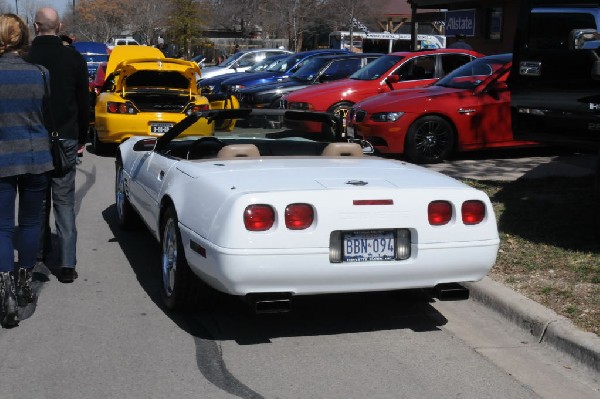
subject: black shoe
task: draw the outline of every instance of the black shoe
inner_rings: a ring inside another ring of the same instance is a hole
[[[13,272],[0,272],[0,324],[5,327],[12,327],[17,326],[19,322],[17,306],[17,302],[15,294],[15,289],[13,276]]]
[[[78,276],[77,271],[73,268],[62,267],[59,274],[58,279],[63,283],[72,283],[76,278],[77,280]]]
[[[18,306],[23,307],[30,303],[34,303],[35,297],[31,285],[32,281],[33,269],[18,268],[15,278],[15,282],[16,294]]]

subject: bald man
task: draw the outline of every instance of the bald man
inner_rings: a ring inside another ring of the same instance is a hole
[[[72,282],[77,278],[76,265],[76,251],[77,231],[75,221],[75,181],[77,153],[82,152],[87,139],[89,124],[89,92],[87,67],[83,56],[70,46],[64,46],[59,34],[61,25],[58,13],[53,8],[43,7],[36,12],[34,26],[36,37],[33,41],[27,59],[33,63],[43,65],[49,70],[50,106],[45,115],[47,130],[58,132],[72,163],[72,169],[64,176],[52,178],[51,188],[46,205],[46,220],[42,245],[39,258],[45,259],[51,243],[49,221],[51,199],[54,210],[56,233],[58,237],[58,270],[54,270],[59,280],[66,283]]]

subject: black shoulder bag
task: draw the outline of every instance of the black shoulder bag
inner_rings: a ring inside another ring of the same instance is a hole
[[[62,141],[60,140],[59,135],[55,128],[53,116],[49,103],[50,99],[48,85],[45,71],[41,69],[37,64],[36,66],[41,72],[43,78],[45,94],[44,97],[44,106],[48,113],[50,119],[51,129],[49,129],[50,149],[51,155],[53,160],[54,170],[51,175],[54,177],[63,177],[73,169],[74,165],[70,161]]]

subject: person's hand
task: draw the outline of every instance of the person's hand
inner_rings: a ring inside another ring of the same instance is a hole
[[[77,149],[77,153],[78,157],[84,156],[83,155],[85,148],[85,144],[79,144]]]

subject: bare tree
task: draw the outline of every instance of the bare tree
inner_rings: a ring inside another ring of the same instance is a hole
[[[108,42],[110,38],[123,32],[127,25],[126,23],[130,16],[123,13],[123,8],[121,3],[110,0],[79,0],[75,7],[74,14],[75,18],[73,18],[73,13],[65,18],[65,23],[69,31],[76,34],[77,38],[93,41],[104,42]]]
[[[170,2],[164,1],[131,0],[124,3],[124,13],[129,16],[127,20],[131,31],[140,35],[145,44],[156,44],[156,39],[158,35],[167,22],[167,16],[171,7]]]
[[[263,23],[268,26],[274,31],[285,32],[285,36],[289,37],[289,48],[296,51],[302,50],[303,42],[303,34],[314,31],[318,24],[318,18],[314,17],[319,15],[327,1],[322,0],[265,0],[264,6],[268,13],[263,13]]]

